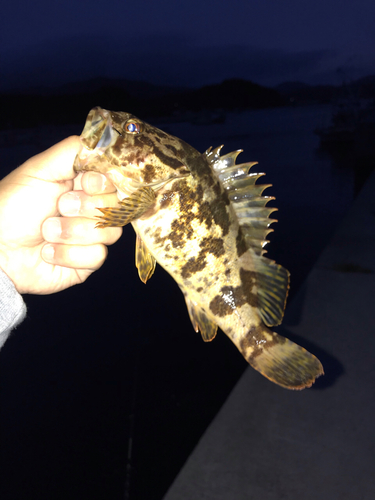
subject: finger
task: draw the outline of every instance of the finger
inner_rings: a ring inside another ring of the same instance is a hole
[[[108,251],[106,246],[102,244],[98,244],[86,246],[53,244],[46,244],[41,251],[41,255],[44,261],[48,263],[64,267],[78,269],[85,269],[96,270],[100,268],[106,259]]]
[[[113,227],[106,229],[95,228],[97,221],[92,219],[81,217],[52,217],[45,220],[42,226],[42,233],[43,237],[47,242],[54,243],[63,243],[69,245],[91,245],[99,243],[107,245],[115,243],[120,237],[122,233],[122,228]]]
[[[97,208],[114,207],[118,206],[118,199],[116,193],[91,196],[87,195],[84,191],[70,191],[61,196],[58,201],[58,209],[60,214],[67,217],[72,217],[81,216],[90,218],[94,218],[101,215],[101,212]]]
[[[70,180],[75,178],[77,174],[73,169],[73,162],[81,147],[81,144],[78,136],[71,136],[56,144],[45,151],[29,159],[20,167],[25,175],[32,175],[44,180],[53,182],[65,180]]]
[[[83,173],[84,172],[79,172],[77,176],[74,179],[74,185],[73,189],[76,190],[82,190],[81,177],[82,179]]]
[[[82,176],[81,181],[82,189],[89,195],[94,195],[102,193],[111,193],[116,192],[116,188],[108,178],[104,175],[100,173],[94,172],[87,172]]]

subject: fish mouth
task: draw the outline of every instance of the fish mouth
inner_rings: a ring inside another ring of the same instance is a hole
[[[100,107],[94,107],[89,113],[86,120],[85,125],[80,137],[82,147],[75,160],[74,165],[75,172],[84,171],[88,169],[88,159],[94,156],[101,156],[105,153],[106,149],[114,143],[118,136],[118,134],[113,127],[110,112]]]
[[[81,142],[87,149],[92,150],[96,148],[98,149],[105,150],[111,143],[115,136],[110,112],[99,107],[94,107],[89,113],[83,130],[81,136]]]

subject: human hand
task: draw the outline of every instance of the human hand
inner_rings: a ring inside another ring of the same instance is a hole
[[[101,214],[96,208],[116,206],[118,201],[115,188],[102,174],[91,172],[77,175],[73,169],[74,159],[80,148],[79,136],[72,136],[55,145],[49,149],[31,158],[0,181],[0,266],[13,282],[19,293],[50,294],[85,281],[91,273],[100,268],[107,256],[107,246],[118,240],[122,233],[122,228],[113,228],[101,229],[95,228],[96,221],[95,216]]]

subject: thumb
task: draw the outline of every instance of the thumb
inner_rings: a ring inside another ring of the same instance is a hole
[[[73,168],[74,159],[80,150],[81,146],[80,140],[78,136],[71,136],[26,161],[19,169],[22,169],[22,173],[26,175],[31,175],[43,180],[51,182],[56,182],[74,179],[77,175]]]

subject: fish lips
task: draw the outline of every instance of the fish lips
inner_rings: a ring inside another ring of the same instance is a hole
[[[116,139],[118,135],[113,128],[110,112],[99,107],[94,107],[89,113],[86,120],[84,128],[81,134],[80,139],[82,146],[80,151],[75,158],[73,169],[78,172],[86,170],[89,159],[92,161],[94,156],[102,156],[106,150]]]
[[[83,130],[81,136],[81,141],[84,147],[90,150],[97,148],[104,149],[108,147],[114,137],[111,116],[109,112],[99,107],[94,107],[89,113]]]

